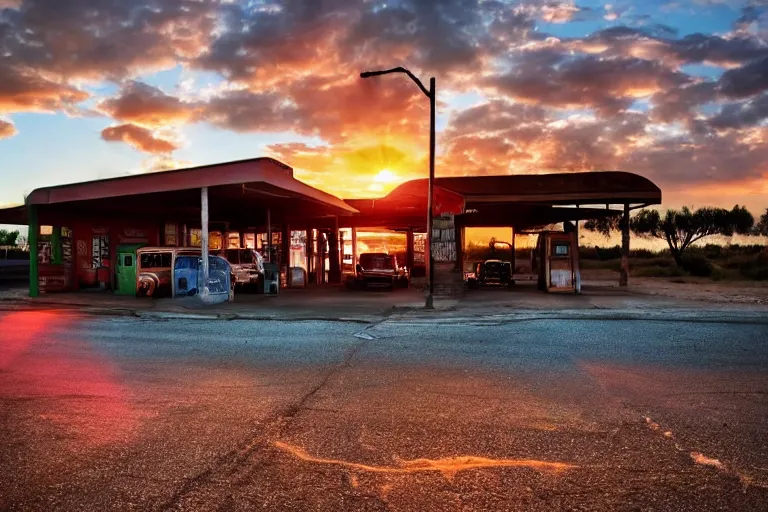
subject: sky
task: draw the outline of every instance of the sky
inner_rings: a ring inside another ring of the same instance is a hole
[[[713,0],[578,1],[563,0],[0,0],[0,205],[18,204],[35,187],[264,156],[274,157],[293,167],[297,178],[340,197],[380,197],[401,182],[427,174],[429,101],[402,73],[361,80],[360,71],[406,66],[425,82],[436,77],[438,105],[436,174],[442,176],[621,170],[644,175],[662,187],[665,207],[744,204],[758,216],[768,205],[768,1]]]

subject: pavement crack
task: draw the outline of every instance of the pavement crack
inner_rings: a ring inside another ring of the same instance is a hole
[[[158,506],[157,510],[169,510],[178,508],[182,500],[189,495],[209,484],[216,484],[221,480],[225,481],[240,471],[255,452],[274,449],[273,444],[270,439],[279,438],[288,428],[293,420],[328,383],[331,379],[344,369],[350,367],[353,359],[367,342],[363,340],[349,348],[345,353],[342,361],[335,365],[326,372],[318,383],[302,396],[298,401],[279,412],[260,429],[260,434],[255,434],[242,444],[240,449],[230,451],[216,458],[209,467],[190,478],[167,500]],[[216,475],[225,475],[228,477],[220,480]],[[258,465],[262,465],[265,461],[261,460]]]
[[[341,363],[335,366],[325,374],[321,381],[308,392],[296,403],[283,412],[278,419],[278,421],[295,417],[316,394],[327,385],[328,381],[337,374],[344,368],[351,366],[351,361],[367,341],[362,341],[348,349]]]

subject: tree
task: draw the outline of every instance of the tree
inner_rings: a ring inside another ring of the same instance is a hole
[[[755,227],[755,232],[757,235],[768,236],[768,208],[766,208],[766,212],[760,217],[759,221]]]
[[[678,266],[683,266],[682,254],[695,242],[709,236],[716,235],[731,236],[735,233],[746,234],[750,232],[754,223],[754,217],[743,207],[737,205],[730,211],[722,208],[704,207],[692,212],[687,206],[679,210],[668,209],[663,218],[657,210],[641,210],[636,216],[631,219],[630,228],[636,234],[643,236],[652,236],[666,241]]]
[[[19,231],[9,231],[2,229],[0,232],[0,246],[17,246],[17,240],[19,236]]]
[[[620,214],[614,215],[597,219],[590,219],[586,221],[583,226],[586,230],[599,233],[608,238],[612,232],[621,230],[623,215]]]

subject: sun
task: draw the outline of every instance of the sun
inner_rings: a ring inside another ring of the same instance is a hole
[[[398,180],[398,176],[390,170],[386,168],[379,171],[374,177],[374,181],[380,183],[392,183]]]

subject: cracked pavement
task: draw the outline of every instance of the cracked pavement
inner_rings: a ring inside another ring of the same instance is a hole
[[[768,494],[768,325],[758,323],[689,322],[684,319],[530,319],[520,322],[403,320],[395,316],[370,325],[319,321],[289,322],[166,320],[82,316],[62,311],[0,311],[0,467],[0,509],[7,510],[557,510],[764,510]]]

